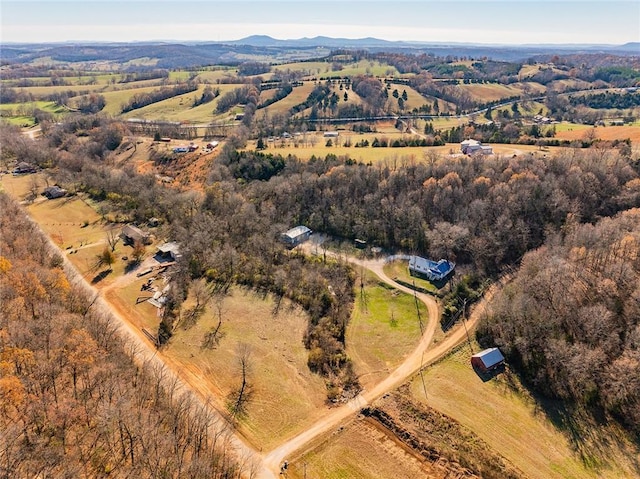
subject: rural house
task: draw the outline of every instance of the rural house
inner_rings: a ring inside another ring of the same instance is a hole
[[[292,248],[308,240],[312,232],[308,227],[300,225],[293,228],[282,234],[281,239],[291,248]]]
[[[498,348],[489,348],[471,356],[471,363],[474,368],[475,369],[483,373],[487,373],[495,370],[504,364],[505,359]]]
[[[447,260],[443,259],[437,262],[417,256],[409,256],[409,269],[410,275],[433,281],[440,281],[450,275],[455,270],[455,264]]]
[[[150,244],[151,242],[150,234],[133,225],[126,225],[122,230],[121,235],[120,235],[123,240],[124,244],[133,245],[136,241],[145,244]]]
[[[479,141],[472,139],[468,139],[461,142],[461,153],[469,155],[476,153],[487,154],[493,154],[492,147],[483,145]]]
[[[67,190],[63,189],[56,185],[54,186],[46,187],[42,194],[44,196],[49,200],[63,197],[67,194]]]

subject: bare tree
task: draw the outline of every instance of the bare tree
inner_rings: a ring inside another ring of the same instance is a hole
[[[120,237],[115,228],[111,228],[107,233],[106,240],[111,252],[115,252],[117,245],[120,240]]]
[[[237,366],[240,374],[241,380],[239,387],[232,391],[229,397],[229,408],[231,413],[234,418],[243,415],[246,411],[247,405],[252,395],[252,386],[249,377],[252,369],[250,361],[251,351],[251,347],[245,343],[239,343],[236,349],[236,356]]]
[[[205,334],[202,344],[202,348],[207,349],[213,349],[218,346],[220,340],[224,337],[225,333],[221,329],[224,309],[223,307],[223,303],[225,296],[223,293],[216,293],[214,297],[214,304],[218,321],[217,325]]]

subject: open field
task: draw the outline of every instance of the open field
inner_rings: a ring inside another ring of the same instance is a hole
[[[309,451],[291,460],[286,477],[293,479],[313,478],[334,479],[394,479],[427,477],[433,479],[442,479],[450,477],[446,469],[420,460],[394,437],[371,421],[363,419],[356,419],[331,433],[321,441],[317,441]]]
[[[121,114],[122,106],[126,103],[135,95],[141,93],[147,93],[157,89],[159,87],[145,87],[143,88],[138,88],[116,91],[112,91],[101,93],[105,98],[106,103],[105,107],[102,111],[113,116],[117,116]]]
[[[586,458],[584,462],[573,449],[567,436],[553,426],[549,419],[519,383],[514,374],[502,374],[487,382],[483,382],[470,367],[470,346],[464,345],[454,354],[424,370],[427,398],[419,375],[411,383],[411,390],[415,398],[455,419],[476,434],[494,450],[508,460],[532,479],[600,478],[627,478],[638,477],[640,460],[637,450],[626,449],[627,444],[611,442],[605,450],[597,450],[585,445],[585,449],[601,456]],[[577,440],[587,443],[592,435],[583,430]],[[632,469],[633,456],[637,469]],[[597,462],[600,467],[588,466]],[[474,343],[476,353],[479,347]],[[607,433],[607,437],[617,437]]]
[[[181,369],[187,369],[201,380],[207,382],[220,408],[225,409],[227,395],[240,384],[237,361],[239,344],[247,344],[251,350],[249,380],[252,387],[252,396],[244,416],[240,418],[240,430],[255,446],[267,449],[276,445],[284,439],[302,430],[320,417],[325,407],[326,391],[322,378],[310,372],[306,364],[307,354],[302,341],[307,325],[307,318],[303,311],[285,301],[277,314],[273,314],[275,305],[271,297],[263,298],[250,291],[234,288],[221,304],[223,321],[221,329],[225,335],[216,349],[202,349],[201,344],[205,333],[215,327],[218,321],[218,311],[214,304],[210,305],[201,319],[192,328],[184,330],[179,327],[164,354]]]
[[[474,83],[469,84],[459,84],[457,87],[466,92],[475,100],[482,103],[498,101],[504,98],[523,95],[522,84],[504,85],[493,83],[484,84]],[[537,88],[533,87],[529,82],[527,85],[530,89],[530,93],[537,94],[544,92],[545,88],[541,85],[537,84]]]
[[[365,271],[364,288],[360,290],[359,279],[356,283],[356,296],[353,314],[347,329],[347,353],[354,362],[356,372],[364,388],[374,384],[388,375],[414,349],[421,337],[421,331],[416,310],[416,302],[412,296],[394,289],[383,283],[373,274]],[[424,328],[430,319],[424,304],[418,301]]]
[[[595,127],[590,125],[567,123],[561,123],[556,125],[556,138],[566,140],[580,140],[584,139],[588,136],[593,135],[593,138],[609,141],[629,139],[636,144],[640,142],[640,125],[608,126],[599,126]]]
[[[270,115],[279,113],[282,114],[287,114],[291,108],[305,101],[315,87],[314,82],[306,82],[301,86],[295,87],[289,95],[283,99],[267,107],[256,112],[256,117],[266,114]]]

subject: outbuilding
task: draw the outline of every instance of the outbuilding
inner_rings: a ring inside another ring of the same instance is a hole
[[[487,373],[495,370],[504,364],[504,357],[498,348],[489,348],[471,356],[471,363],[474,368],[480,372]]]
[[[176,261],[182,257],[178,243],[171,241],[158,246],[157,257],[162,260],[167,261]]]
[[[122,229],[121,236],[124,243],[133,245],[136,241],[146,245],[151,243],[150,234],[133,225],[127,225]]]
[[[66,196],[67,192],[68,191],[64,189],[56,185],[54,186],[46,187],[42,194],[48,199],[53,199],[60,198]]]
[[[286,243],[290,248],[292,248],[308,240],[312,232],[307,226],[299,225],[289,230],[281,235],[282,241]]]

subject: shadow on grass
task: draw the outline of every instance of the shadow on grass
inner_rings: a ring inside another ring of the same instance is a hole
[[[97,274],[91,281],[92,284],[96,284],[98,283],[107,277],[113,271],[110,269],[106,270],[104,270]]]
[[[589,409],[567,400],[552,398],[543,395],[527,385],[519,375],[510,370],[503,376],[505,385],[516,394],[522,394],[524,389],[535,402],[536,411],[543,414],[552,425],[566,437],[572,450],[576,453],[585,467],[596,472],[601,469],[605,469],[615,462],[623,454],[628,460],[627,466],[630,470],[640,473],[640,456],[637,451],[640,447],[640,435],[623,430],[619,423],[609,416],[600,408],[596,407]],[[629,442],[634,444],[635,453],[629,453]]]
[[[477,376],[484,382],[487,382],[501,374],[505,372],[505,365],[503,364],[493,369],[488,371],[484,371],[480,369],[473,364],[472,367]]]
[[[124,270],[125,274],[131,273],[131,272],[135,270],[140,266],[141,262],[139,261],[129,261],[125,266]]]

